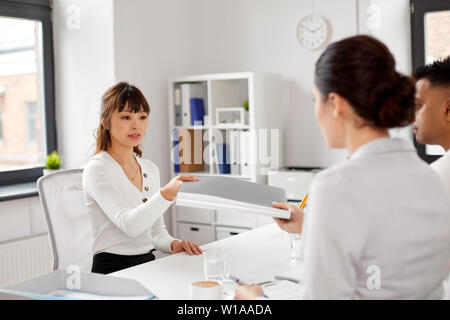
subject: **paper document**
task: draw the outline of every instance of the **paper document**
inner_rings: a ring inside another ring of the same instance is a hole
[[[235,212],[250,213],[289,219],[291,213],[287,210],[280,209],[272,207],[272,202],[287,202],[284,189],[263,184],[244,181],[236,178],[224,177],[217,177],[201,176],[197,182],[184,182],[181,187],[176,200],[176,205],[183,206],[207,209],[222,210],[231,210]]]
[[[265,295],[270,299],[275,300],[295,300],[301,298],[301,290],[300,285],[286,280],[280,281],[273,281],[261,286]]]

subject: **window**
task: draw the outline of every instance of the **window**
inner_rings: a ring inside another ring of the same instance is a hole
[[[422,65],[431,63],[436,60],[450,55],[450,2],[447,0],[411,0],[411,18],[412,40],[412,50],[413,70]],[[437,146],[423,145],[414,140],[419,156],[427,162],[430,163],[439,158],[444,152],[443,148]]]
[[[38,114],[37,103],[35,102],[31,102],[27,103],[27,132],[28,132],[27,136],[28,144],[32,146],[36,145],[38,141],[39,129],[38,118]]]
[[[56,149],[56,137],[54,107],[54,87],[52,29],[50,16],[51,12],[49,0],[0,0],[0,133],[0,186],[18,183],[35,181],[41,176],[47,154]]]

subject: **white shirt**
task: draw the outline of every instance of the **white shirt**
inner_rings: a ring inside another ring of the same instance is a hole
[[[450,196],[450,150],[448,150],[443,156],[431,164],[432,169],[434,169],[443,180],[447,187],[449,192],[449,198]],[[445,286],[446,288],[446,297],[449,301],[450,299],[450,259],[449,262],[449,274],[447,278]]]
[[[91,217],[94,235],[93,253],[106,252],[123,255],[137,255],[147,253],[153,248],[165,252],[171,252],[170,244],[174,239],[168,233],[162,217],[164,213],[173,202],[167,200],[160,194],[160,176],[158,167],[152,161],[135,157],[141,167],[143,183],[142,192],[135,187],[125,174],[121,166],[106,152],[101,152],[91,158],[83,170],[83,190],[88,211]]]
[[[431,166],[439,175],[444,181],[450,193],[450,150],[448,150],[442,157],[432,163]]]
[[[311,197],[302,230],[304,242],[304,296],[310,299],[441,299],[444,295],[442,282],[447,274],[447,262],[450,256],[450,201],[440,178],[428,165],[419,159],[411,142],[403,139],[380,138],[361,146],[346,162],[321,172],[316,176],[311,189]]]

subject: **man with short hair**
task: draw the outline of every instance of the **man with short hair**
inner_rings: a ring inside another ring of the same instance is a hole
[[[439,159],[430,165],[443,179],[448,189],[450,198],[450,56],[446,58],[425,66],[420,67],[415,71],[414,76],[417,81],[416,86],[416,103],[417,105],[415,122],[413,128],[414,133],[418,142],[423,144],[438,145],[442,146],[446,153]],[[450,274],[446,283],[447,299],[450,299]]]

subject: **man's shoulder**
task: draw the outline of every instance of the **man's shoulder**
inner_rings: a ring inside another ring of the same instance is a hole
[[[430,165],[432,169],[436,171],[439,175],[444,176],[450,179],[450,151],[447,151],[447,153],[437,160]]]

